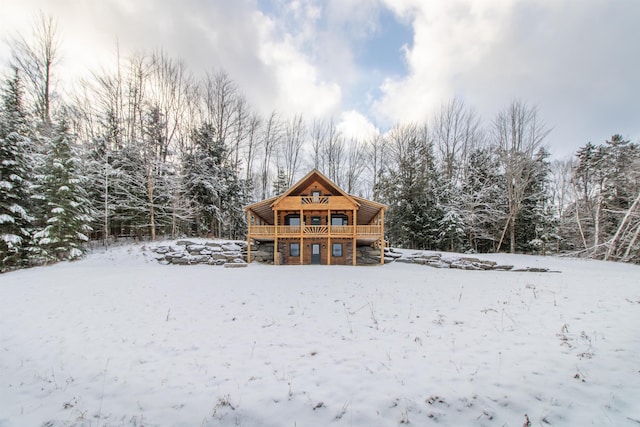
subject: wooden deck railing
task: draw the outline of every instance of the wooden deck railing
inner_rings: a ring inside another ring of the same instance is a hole
[[[328,204],[329,202],[329,196],[302,196],[301,199],[301,204]]]
[[[354,226],[314,226],[306,225],[302,231],[305,237],[322,237],[330,235],[333,237],[353,237]],[[269,225],[255,225],[248,228],[249,235],[253,238],[274,238],[276,234],[276,227]],[[382,230],[382,226],[378,225],[357,225],[355,228],[357,238],[377,237],[381,235]],[[299,237],[301,233],[301,226],[277,226],[277,233],[278,237]]]

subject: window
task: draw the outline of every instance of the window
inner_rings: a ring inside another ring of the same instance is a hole
[[[346,216],[342,215],[336,215],[331,217],[331,225],[334,226],[339,226],[348,225],[348,220]]]
[[[312,191],[311,192],[311,196],[314,197],[320,197],[320,191],[316,190]]]
[[[318,226],[321,225],[321,217],[316,216],[312,216],[311,218],[310,225],[314,226]]]
[[[288,215],[286,216],[285,217],[285,225],[294,226],[300,226],[300,219],[299,215]]]
[[[300,244],[298,243],[290,243],[289,250],[290,248],[290,256],[293,257],[299,257],[300,255]]]
[[[333,257],[342,257],[343,255],[343,248],[342,243],[333,243],[332,246],[332,253]]]

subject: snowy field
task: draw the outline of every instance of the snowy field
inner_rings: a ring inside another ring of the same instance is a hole
[[[372,267],[250,265],[239,269],[205,266],[165,266],[154,261],[152,253],[137,245],[96,252],[81,261],[0,275],[0,426],[389,426],[405,424],[421,426],[523,426],[527,414],[533,426],[639,426],[640,422],[640,267],[630,265],[546,257],[495,255],[482,257],[524,267],[548,267],[561,273],[528,273],[448,270],[398,263]]]

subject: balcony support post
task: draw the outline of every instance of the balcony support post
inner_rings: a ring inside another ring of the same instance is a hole
[[[332,253],[331,242],[330,213],[330,209],[328,209],[327,222],[327,265],[331,265],[331,259]]]
[[[378,221],[379,222],[380,230],[380,264],[384,265],[384,253],[385,245],[384,234],[382,231],[384,228],[384,209],[381,209],[380,213],[380,217]]]
[[[301,204],[300,211],[300,221],[299,219],[300,225],[300,243],[299,245],[300,249],[299,253],[300,259],[300,265],[304,265],[304,227],[305,227],[304,223],[304,219],[302,206]]]
[[[357,265],[357,256],[356,252],[357,246],[357,213],[356,209],[353,209],[352,218],[352,227],[353,231],[352,238],[352,265],[355,266]]]
[[[247,211],[247,259],[247,263],[251,264],[251,237],[252,225],[251,220],[252,216],[250,211],[248,209]]]
[[[274,265],[279,265],[279,259],[278,238],[278,210],[274,210],[274,223],[275,227],[274,232],[275,230],[274,237]]]

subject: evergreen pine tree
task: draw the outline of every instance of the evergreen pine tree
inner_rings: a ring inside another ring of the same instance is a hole
[[[83,254],[82,244],[88,240],[91,218],[88,214],[86,195],[79,172],[79,161],[74,144],[74,137],[70,133],[66,119],[62,117],[54,128],[48,151],[45,158],[41,190],[45,207],[45,215],[42,229],[35,233],[34,238],[38,248],[38,256],[41,261],[68,259],[76,259]]]
[[[522,203],[523,209],[519,212],[516,223],[516,241],[520,243],[516,250],[527,252],[531,250],[545,252],[548,243],[556,239],[555,222],[553,216],[550,212],[548,188],[550,165],[548,160],[549,152],[542,148],[538,152],[533,160],[527,165],[531,170],[530,174],[531,179],[526,188]]]
[[[20,78],[16,70],[14,77],[8,80],[2,95],[2,104],[0,108],[0,272],[12,267],[19,267],[27,265],[31,229],[34,219],[30,212],[29,204],[31,172],[28,160],[28,150],[30,142],[28,135],[27,117],[22,104],[22,90]]]
[[[505,211],[507,204],[504,176],[499,171],[498,160],[489,148],[478,148],[470,154],[465,180],[462,187],[461,196],[461,212],[467,228],[467,239],[471,249],[478,252],[492,252],[496,250],[503,224],[506,218]]]
[[[460,213],[459,210],[452,207],[449,207],[444,214],[439,223],[439,228],[440,246],[444,249],[450,251],[460,251],[463,247],[465,236],[466,226]]]
[[[102,239],[105,245],[109,239],[116,230],[113,226],[112,220],[116,206],[115,201],[115,190],[118,186],[113,169],[113,165],[117,151],[122,149],[122,128],[112,107],[109,107],[105,113],[99,116],[103,128],[100,135],[86,140],[82,145],[83,174],[91,184],[86,188],[91,210],[90,214],[94,221],[91,225],[95,233],[91,238]]]
[[[166,135],[166,118],[156,104],[144,115],[143,128],[143,140],[140,149],[144,170],[144,182],[147,200],[146,209],[148,217],[149,234],[150,240],[155,240],[157,234],[166,233],[173,220],[172,188],[171,182],[175,172],[170,161],[169,141]]]
[[[109,235],[109,218],[112,213],[112,200],[110,189],[110,172],[111,166],[108,162],[108,156],[106,146],[106,142],[104,138],[98,137],[84,143],[82,157],[82,175],[86,177],[91,184],[86,188],[90,209],[90,214],[94,221],[91,225],[92,229],[97,232],[95,238],[102,239],[105,244]]]
[[[274,195],[279,195],[284,193],[288,188],[288,178],[285,173],[284,169],[278,166],[278,172],[276,180],[273,184]]]
[[[604,167],[604,173],[607,182],[603,189],[603,198],[606,208],[603,213],[603,226],[602,231],[607,238],[611,237],[617,228],[625,213],[637,195],[640,187],[638,179],[640,174],[635,170],[637,161],[640,157],[640,146],[624,139],[621,135],[615,134],[609,140],[605,141],[604,148],[605,155],[602,163]]]
[[[436,249],[439,241],[438,230],[443,213],[437,199],[436,191],[438,184],[433,151],[433,146],[428,140],[426,129],[412,125],[394,129],[390,134],[391,165],[387,166],[378,184],[379,195],[389,208],[385,218],[386,222],[385,229],[392,244],[405,248]]]
[[[206,123],[192,132],[193,151],[183,156],[184,187],[187,199],[191,200],[195,222],[195,233],[228,238],[240,238],[244,233],[246,224],[242,207],[249,202],[250,187],[245,181],[238,178],[236,170],[228,160],[228,151],[223,142],[215,139],[216,132],[211,124]]]
[[[577,191],[577,199],[575,205],[571,207],[570,212],[574,219],[577,232],[570,233],[566,236],[590,251],[592,256],[597,256],[606,252],[605,244],[611,239],[640,190],[640,170],[637,165],[640,164],[640,146],[624,139],[619,135],[615,135],[608,141],[599,145],[588,143],[577,152],[578,162],[573,174],[573,181]]]
[[[147,179],[143,159],[135,143],[126,144],[122,149],[111,152],[109,160],[108,178],[109,182],[109,200],[111,201],[109,209],[109,222],[110,232],[117,237],[124,236],[140,236],[147,229],[149,222],[148,208]]]

